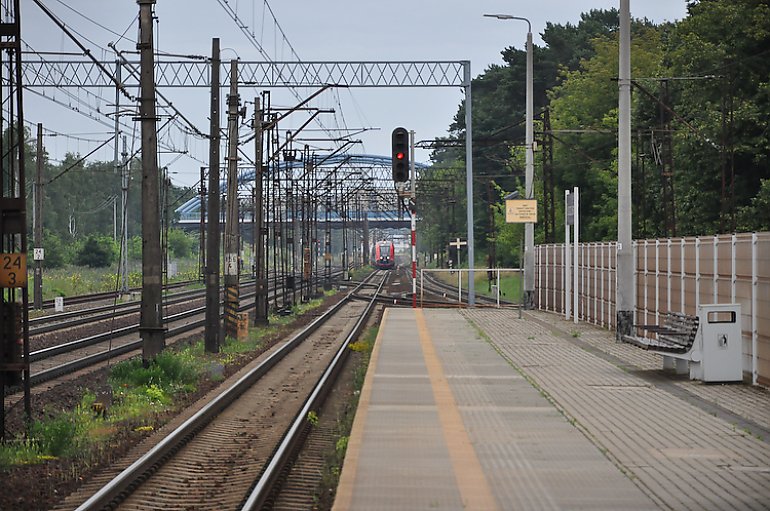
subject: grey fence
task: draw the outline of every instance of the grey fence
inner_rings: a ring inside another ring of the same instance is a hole
[[[662,312],[677,311],[695,315],[699,304],[718,303],[737,303],[741,305],[741,324],[743,336],[743,367],[754,383],[770,384],[770,232],[718,236],[641,240],[634,241],[636,311],[635,324],[655,324]],[[572,311],[572,296],[568,305],[565,300],[565,247],[562,243],[536,246],[536,298],[538,308],[570,315],[579,320],[614,329],[616,320],[616,242],[578,244],[577,260],[570,263],[578,273],[577,286],[578,299],[576,310]]]

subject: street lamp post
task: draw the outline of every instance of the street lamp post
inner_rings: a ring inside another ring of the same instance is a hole
[[[634,288],[634,266],[632,240],[632,232],[631,135],[631,71],[630,0],[620,0],[619,80],[618,149],[618,234],[617,257],[617,295],[616,336],[619,341],[623,335],[632,333],[633,328],[635,304]]]
[[[526,18],[504,14],[484,14],[484,16],[504,20],[514,20],[525,21],[528,26],[526,45],[526,117],[525,152],[525,199],[533,199],[534,161],[533,97],[533,52],[531,22]],[[526,222],[525,228],[524,273],[524,308],[531,309],[534,305],[534,223]]]

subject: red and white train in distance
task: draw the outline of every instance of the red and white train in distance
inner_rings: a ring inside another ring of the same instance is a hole
[[[385,269],[389,270],[395,268],[395,248],[392,241],[380,241],[375,244],[374,257],[374,266],[378,269]]]

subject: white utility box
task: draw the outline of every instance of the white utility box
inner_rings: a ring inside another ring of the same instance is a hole
[[[691,377],[707,382],[731,382],[743,380],[742,357],[741,304],[706,304],[698,306],[699,330],[693,349],[701,351],[701,360],[696,363],[691,362]]]

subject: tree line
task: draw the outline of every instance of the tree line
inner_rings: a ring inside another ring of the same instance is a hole
[[[114,162],[88,161],[75,153],[67,153],[62,161],[54,162],[44,150],[42,156],[42,209],[40,213],[43,229],[42,245],[45,251],[44,267],[56,268],[71,264],[80,266],[105,267],[115,264],[120,256],[122,217],[122,172],[125,164],[129,174],[126,206],[127,234],[127,259],[136,261],[141,260],[142,241],[141,234],[141,162],[136,158],[116,166]],[[33,249],[33,183],[36,173],[38,155],[28,132],[25,137],[28,217],[28,248]],[[186,258],[193,257],[198,241],[178,229],[168,229],[166,233],[167,250],[171,257]],[[158,184],[166,209],[165,218],[172,221],[173,209],[191,195],[192,189],[175,186],[161,175]]]
[[[633,232],[634,239],[770,230],[770,133],[770,7],[766,0],[700,0],[687,2],[687,16],[679,21],[656,24],[646,19],[632,19],[632,164]],[[544,45],[534,47],[535,169],[534,191],[539,206],[536,243],[563,242],[564,190],[580,187],[581,241],[617,240],[618,10],[612,9],[584,12],[577,24],[547,24],[541,35]],[[501,52],[504,64],[491,66],[473,80],[474,212],[477,253],[492,266],[519,265],[524,226],[505,223],[503,197],[514,191],[524,192],[525,79],[526,53],[523,48],[507,47]],[[465,104],[461,103],[446,136],[432,155],[433,167],[421,176],[421,252],[444,254],[448,241],[466,233],[464,170]]]

